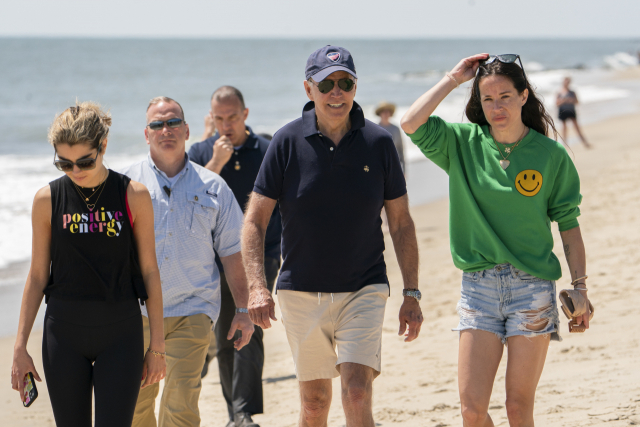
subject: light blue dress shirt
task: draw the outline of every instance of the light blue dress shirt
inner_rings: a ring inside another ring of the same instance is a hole
[[[241,251],[241,229],[243,222],[243,214],[231,190],[220,176],[192,162],[185,156],[185,166],[172,185],[166,174],[157,168],[149,155],[147,159],[134,164],[120,172],[148,187],[153,204],[156,254],[161,278],[164,309],[164,317],[188,316],[203,313],[216,322],[220,311],[220,275],[215,262],[215,250],[221,258]],[[147,316],[146,307],[142,306],[142,314]],[[165,186],[170,189],[170,195],[164,190]]]

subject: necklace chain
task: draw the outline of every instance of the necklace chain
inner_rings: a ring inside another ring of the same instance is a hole
[[[82,200],[91,212],[95,208],[96,204],[100,197],[106,185],[106,181],[110,172],[107,169],[107,175],[101,183],[96,186],[91,195],[87,196],[81,191],[80,187],[72,179],[71,181],[80,196]],[[92,203],[88,203],[92,197],[97,194],[96,200]]]
[[[507,156],[504,156],[504,155],[500,149],[498,144],[494,137],[493,139],[495,144],[496,144],[496,147],[503,158],[506,161],[511,154],[512,153],[513,153],[521,141],[523,140],[527,133],[528,129],[529,128],[525,126],[525,127],[522,134],[521,135],[519,140],[511,147],[504,148],[507,153]]]
[[[72,181],[76,190],[81,196],[85,201],[89,201],[93,196],[97,194],[95,189],[100,189],[106,180],[106,179],[102,181],[102,182],[92,189],[92,194],[88,196],[87,197],[81,189],[87,188],[85,187],[78,186],[75,182]]]

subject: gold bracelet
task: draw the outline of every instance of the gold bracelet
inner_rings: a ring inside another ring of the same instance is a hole
[[[447,71],[446,76],[450,79],[455,83],[457,88],[459,87],[459,84],[455,78],[448,72]]]
[[[148,347],[147,352],[150,353],[156,357],[162,357],[164,360],[166,353],[167,352],[163,352],[163,353],[152,350],[149,348]]]
[[[577,284],[575,283],[583,279],[587,279],[589,277],[586,275],[581,277],[580,277],[576,279],[571,282],[571,285],[574,286]]]

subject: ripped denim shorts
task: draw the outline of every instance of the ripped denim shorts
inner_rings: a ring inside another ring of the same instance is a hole
[[[555,282],[538,278],[516,268],[508,263],[497,265],[491,269],[463,274],[460,300],[456,308],[461,319],[455,331],[475,329],[491,332],[498,336],[503,344],[507,344],[507,338],[518,335],[532,337],[551,334],[551,340],[561,341],[559,334],[559,318],[556,297]]]

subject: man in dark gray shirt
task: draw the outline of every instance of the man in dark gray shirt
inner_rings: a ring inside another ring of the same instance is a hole
[[[406,174],[406,170],[403,150],[402,135],[401,130],[390,122],[390,118],[394,115],[396,106],[394,104],[382,101],[377,107],[374,113],[380,117],[380,121],[379,125],[390,133],[392,137],[395,148],[396,147],[403,172]]]

